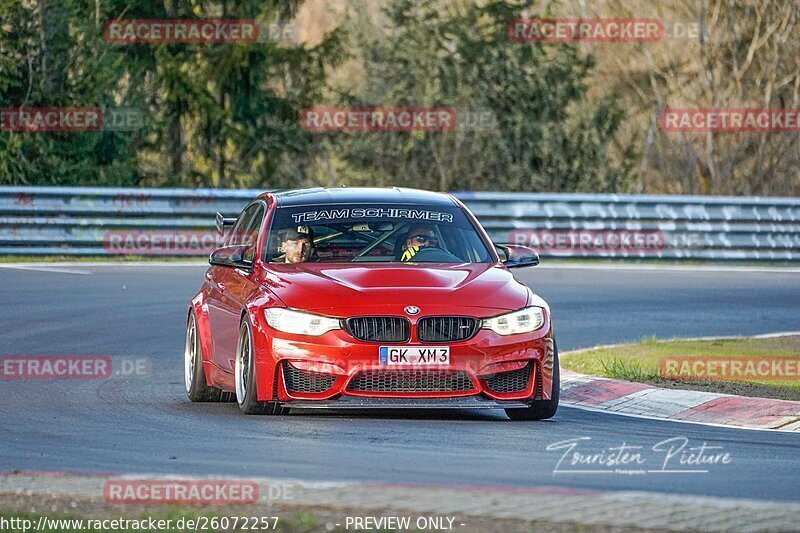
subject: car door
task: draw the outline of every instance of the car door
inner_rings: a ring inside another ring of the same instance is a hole
[[[252,273],[238,268],[217,266],[209,270],[211,290],[208,303],[209,320],[213,339],[213,352],[212,361],[217,368],[226,373],[233,373],[235,354],[238,338],[241,313],[248,298],[257,289],[257,285],[251,281]],[[263,202],[259,201],[247,207],[241,214],[233,228],[226,245],[251,245],[250,258],[252,262],[259,230],[263,221],[266,209]]]

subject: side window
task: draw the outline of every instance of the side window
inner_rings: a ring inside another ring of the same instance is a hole
[[[231,232],[230,239],[227,245],[254,245],[256,241],[261,224],[263,220],[264,212],[263,204],[257,203],[248,207],[239,217]],[[248,259],[252,260],[252,256]]]
[[[243,233],[243,228],[246,226],[248,219],[252,218],[255,206],[255,204],[245,209],[238,217],[228,237],[226,245],[232,246],[233,245],[237,245],[241,243],[241,237]]]
[[[264,209],[261,204],[257,204],[257,206],[252,217],[247,222],[244,232],[243,239],[241,244],[249,246],[251,247],[244,256],[243,259],[252,262],[254,257],[255,249],[255,245],[258,237],[258,233],[263,221],[264,213]]]

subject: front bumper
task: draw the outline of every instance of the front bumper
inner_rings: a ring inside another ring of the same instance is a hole
[[[259,401],[277,400],[297,408],[385,408],[500,408],[521,407],[536,399],[551,398],[553,359],[553,340],[549,317],[544,328],[529,334],[502,336],[482,328],[469,340],[447,343],[421,343],[413,336],[407,343],[375,343],[356,340],[343,330],[335,330],[316,337],[289,334],[273,330],[258,316],[254,334]],[[444,345],[450,346],[450,364],[446,366],[379,365],[380,345],[433,347]]]

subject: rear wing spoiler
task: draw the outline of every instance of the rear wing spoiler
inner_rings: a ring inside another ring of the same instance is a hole
[[[228,227],[233,226],[237,219],[234,217],[224,217],[221,213],[217,212],[215,217],[216,221],[216,228],[218,232],[221,236],[225,236],[225,232]]]

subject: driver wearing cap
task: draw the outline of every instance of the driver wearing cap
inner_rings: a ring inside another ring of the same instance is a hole
[[[309,261],[312,255],[314,247],[314,236],[313,229],[307,226],[299,226],[296,228],[291,228],[285,231],[281,239],[281,248],[285,254],[285,263],[303,263]]]
[[[401,257],[401,261],[410,261],[422,247],[438,247],[438,238],[432,227],[426,224],[415,224],[409,230],[406,236],[405,248]]]

